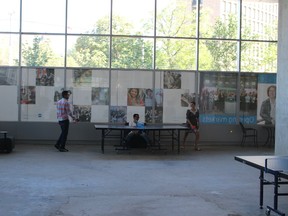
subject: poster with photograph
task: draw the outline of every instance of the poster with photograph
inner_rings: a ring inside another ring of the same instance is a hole
[[[154,107],[152,106],[158,107],[162,107],[163,105],[163,90],[161,89],[154,89],[148,88],[143,90],[145,90],[145,95],[144,99],[145,103],[145,107]]]
[[[76,118],[79,119],[80,122],[90,122],[91,120],[91,105],[74,105],[73,108],[73,113]]]
[[[257,114],[257,123],[260,124],[267,124],[265,125],[275,124],[275,117],[276,111],[275,107],[276,103],[276,74],[259,74],[258,77],[258,93]]]
[[[145,89],[137,88],[128,88],[127,91],[127,106],[145,106]]]
[[[35,104],[36,102],[36,93],[35,86],[22,86],[20,90],[20,103],[23,104]]]
[[[155,95],[156,107],[163,107],[163,95],[164,95],[163,93],[163,89],[155,89]]]
[[[110,121],[113,123],[123,123],[127,122],[127,107],[125,106],[111,106],[110,109]]]
[[[155,107],[155,109],[152,109],[152,107],[146,107],[145,110],[145,122],[147,123],[163,123],[163,107]],[[153,121],[154,118],[154,122]]]
[[[256,124],[257,103],[258,97],[258,91],[257,87],[258,79],[258,75],[256,74],[242,74],[240,78],[240,114],[239,112],[240,117],[240,121],[244,123],[245,124]]]
[[[64,88],[55,88],[54,91],[54,103],[55,103],[61,99],[62,99],[62,93],[64,90]]]
[[[54,86],[54,80],[55,74],[54,69],[50,68],[37,68],[36,71],[36,86]]]
[[[190,107],[190,104],[193,100],[196,104],[196,93],[194,92],[195,93],[190,93],[189,90],[187,90],[182,94],[181,95],[181,100],[180,98],[181,103],[181,107]]]
[[[1,86],[8,85],[16,85],[17,83],[17,75],[18,69],[12,68],[0,68],[0,86],[3,85]]]
[[[164,74],[164,89],[181,89],[181,72],[177,72],[165,71]]]
[[[107,87],[92,87],[92,96],[91,94],[92,105],[109,105],[109,88]]]
[[[200,122],[210,124],[208,123],[217,124],[236,124],[236,109],[237,103],[236,99],[237,77],[237,73],[222,73],[204,72],[200,74],[200,111]]]
[[[73,83],[75,87],[91,87],[92,79],[92,70],[90,69],[74,69],[73,74]]]

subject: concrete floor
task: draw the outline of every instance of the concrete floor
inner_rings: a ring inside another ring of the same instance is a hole
[[[57,152],[53,145],[34,145],[18,144],[12,154],[0,154],[0,216],[121,216],[223,216],[256,216],[265,215],[266,205],[272,204],[273,190],[268,185],[265,191],[264,209],[259,209],[259,188],[258,183],[259,171],[233,160],[235,155],[273,155],[273,148],[240,147],[202,146],[202,151],[196,152],[188,148],[179,155],[174,152],[135,150],[130,153],[126,152],[117,153],[112,146],[105,149],[105,154],[101,153],[99,146],[87,145],[68,145],[69,152]],[[279,209],[288,214],[287,197],[280,197]]]

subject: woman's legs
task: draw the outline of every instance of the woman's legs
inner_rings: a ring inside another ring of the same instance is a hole
[[[187,137],[189,133],[189,131],[186,131],[184,135],[182,147],[184,149],[185,148],[185,144]]]
[[[198,151],[200,150],[200,147],[199,149],[198,144],[200,137],[199,131],[195,131],[195,142],[194,149]]]
[[[198,147],[199,140],[200,138],[200,134],[198,130],[196,130],[192,132],[195,134],[195,140],[194,149],[198,151],[201,149]],[[191,133],[191,131],[186,131],[188,132],[185,132],[183,140],[182,148],[184,149],[185,147],[186,140],[189,133]]]

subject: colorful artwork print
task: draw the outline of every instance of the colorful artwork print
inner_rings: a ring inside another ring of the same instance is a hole
[[[185,93],[181,94],[181,101],[180,99],[181,103],[181,106],[184,107],[189,107],[191,102],[194,101],[196,104],[196,93]]]
[[[48,68],[40,68],[36,69],[36,86],[54,86],[54,78],[55,74],[54,69]]]
[[[109,88],[103,87],[93,87],[92,90],[91,101],[92,99],[92,105],[109,105]]]
[[[36,93],[35,86],[23,86],[22,88],[21,86],[20,93],[20,103],[23,104],[35,104],[36,102]]]
[[[165,71],[164,74],[164,89],[181,89],[181,74],[182,73],[178,72]]]
[[[154,107],[152,106],[158,107],[162,107],[163,105],[163,89],[154,89],[154,90],[150,88],[145,89],[143,88],[128,88],[127,91],[127,106],[137,106]]]
[[[127,107],[125,106],[111,106],[110,109],[110,118],[112,123],[126,123],[127,121]]]
[[[90,122],[91,120],[91,106],[89,105],[74,105],[73,108],[73,112],[76,118],[79,119],[80,122]]]
[[[144,106],[145,104],[145,93],[144,89],[136,88],[129,88],[127,94],[127,105],[130,106]]]
[[[92,70],[90,69],[75,69],[73,74],[74,80],[73,79],[74,86],[79,87],[83,86],[88,87],[86,86],[91,86],[92,80]]]
[[[145,122],[147,123],[163,123],[163,107],[155,107],[154,109],[151,107],[146,107],[145,110]],[[153,121],[154,118],[154,122]]]

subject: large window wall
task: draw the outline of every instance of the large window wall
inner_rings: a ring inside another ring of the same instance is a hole
[[[264,121],[260,114],[262,102],[267,99],[267,88],[271,85],[276,86],[278,0],[157,0],[84,0],[80,1],[70,0],[12,0],[8,2],[0,2],[0,98],[3,103],[0,113],[0,121],[29,121],[52,122],[56,121],[56,110],[55,103],[61,96],[61,90],[66,89],[71,92],[71,107],[81,122],[110,122],[119,123],[130,120],[133,113],[138,112],[142,120],[151,123],[185,123],[185,114],[190,101],[196,101],[199,107],[202,124],[235,124],[239,119],[250,124]]]

